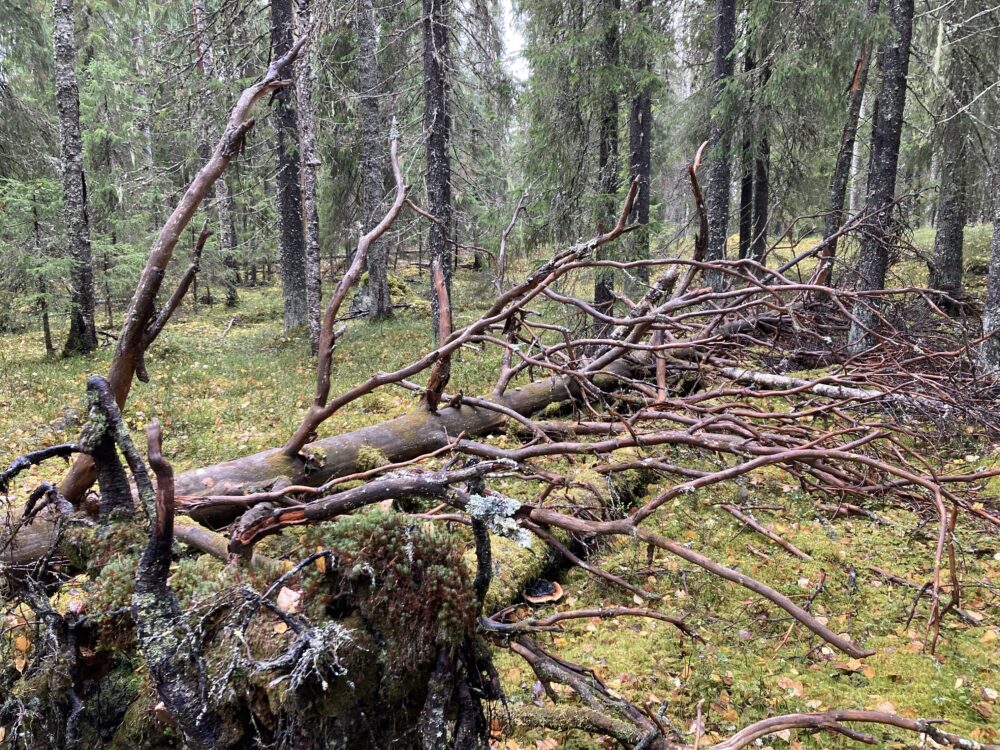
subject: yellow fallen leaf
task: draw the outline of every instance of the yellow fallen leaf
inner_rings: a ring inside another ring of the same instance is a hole
[[[14,642],[15,648],[22,653],[26,653],[30,649],[31,643],[29,639],[24,635],[19,635],[15,637]]]
[[[284,622],[279,622],[274,625],[274,632],[277,634],[284,634],[288,629],[288,625]]]

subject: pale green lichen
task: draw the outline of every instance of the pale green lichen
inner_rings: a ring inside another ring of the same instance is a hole
[[[498,495],[485,496],[474,494],[469,499],[467,510],[472,518],[484,521],[491,532],[499,536],[513,540],[520,546],[526,549],[530,549],[532,544],[532,536],[528,531],[520,527],[514,517],[521,505],[518,501]]]

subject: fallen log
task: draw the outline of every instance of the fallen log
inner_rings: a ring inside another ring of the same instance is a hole
[[[441,408],[435,412],[419,409],[394,419],[347,433],[323,438],[308,444],[299,455],[291,456],[278,448],[180,474],[176,481],[178,496],[236,495],[267,488],[280,479],[296,484],[318,486],[334,478],[347,475],[359,470],[358,462],[361,451],[376,451],[389,463],[407,461],[445,447],[460,436],[479,437],[491,434],[503,428],[509,418],[501,411],[488,408],[485,401],[477,398],[476,406],[462,403]],[[531,416],[551,405],[568,402],[581,394],[581,385],[578,379],[565,376],[546,378],[509,391],[494,401],[498,406],[523,416]],[[633,370],[630,361],[623,357],[593,376],[589,382],[600,388],[611,389]],[[191,511],[191,516],[202,523],[221,524],[232,520],[232,509],[214,507]]]

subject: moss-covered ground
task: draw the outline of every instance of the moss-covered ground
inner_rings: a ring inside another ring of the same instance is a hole
[[[646,549],[627,539],[595,549],[593,558],[604,568],[664,597],[652,606],[685,618],[706,640],[693,642],[665,623],[636,618],[568,623],[563,632],[540,635],[538,640],[555,654],[593,670],[610,688],[689,732],[700,703],[705,722],[703,745],[757,719],[778,713],[836,708],[868,708],[947,720],[952,731],[983,741],[1000,742],[1000,541],[967,523],[960,526],[957,537],[966,608],[976,624],[948,617],[933,656],[926,650],[927,599],[914,604],[915,590],[888,582],[871,568],[883,568],[920,585],[927,582],[933,558],[933,524],[904,509],[872,506],[891,524],[881,525],[865,517],[829,520],[815,509],[815,501],[773,469],[754,474],[740,491],[740,503],[769,507],[755,511],[757,518],[814,558],[801,562],[745,528],[716,505],[735,499],[735,486],[684,495],[649,521],[656,530],[767,583],[803,604],[812,599],[812,611],[877,654],[859,662],[832,651],[778,610],[745,591],[660,552],[650,566]],[[270,289],[242,290],[239,308],[186,308],[168,327],[148,358],[151,384],[135,384],[126,417],[135,433],[154,417],[164,422],[167,452],[179,471],[271,447],[291,433],[312,396],[314,370],[303,331],[288,338],[282,334],[280,292]],[[77,437],[86,375],[106,372],[112,349],[108,346],[88,357],[51,361],[44,357],[40,332],[0,335],[0,464],[32,449]],[[335,356],[332,392],[339,392],[375,372],[399,366],[424,352],[431,340],[426,310],[415,306],[382,325],[352,320]],[[322,427],[325,434],[358,428],[413,409],[417,396],[401,389],[385,389],[347,407]],[[633,605],[631,596],[577,569],[562,576],[566,597],[544,610]],[[465,350],[453,368],[452,389],[474,394],[487,392],[495,379],[497,360]],[[527,665],[507,652],[497,651],[497,665],[512,704],[531,703],[535,679]],[[524,732],[498,740],[499,747],[610,747],[579,733]],[[493,299],[490,287],[469,271],[459,273],[454,300],[460,323]],[[839,748],[852,745],[846,738],[794,733],[764,740],[763,747]],[[60,475],[59,466],[25,472],[11,490],[20,497],[43,477]],[[918,738],[875,729],[887,747],[919,747]],[[970,228],[971,260],[986,254],[981,228]],[[914,242],[928,249],[933,239],[918,232]],[[427,279],[408,279],[418,290]]]

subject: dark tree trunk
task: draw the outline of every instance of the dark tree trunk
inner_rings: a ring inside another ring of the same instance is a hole
[[[293,90],[284,86],[275,93],[274,120],[276,135],[275,151],[277,168],[276,179],[276,194],[280,268],[284,309],[284,328],[285,332],[308,323],[308,309],[306,289],[306,257],[300,182],[299,160],[296,146],[298,134],[297,116],[293,104]],[[293,32],[293,15],[292,0],[272,0],[270,7],[270,25],[272,58],[276,59],[282,56],[291,48]]]
[[[731,169],[729,149],[730,141],[727,113],[721,111],[723,94],[734,72],[734,62],[732,55],[736,40],[736,0],[717,0],[714,36],[713,112],[711,122],[709,179],[707,194],[707,206],[709,226],[706,260],[725,259],[728,234]],[[722,277],[717,272],[708,275],[708,282],[714,287],[722,286]]]
[[[637,58],[633,63],[633,70],[638,82],[631,102],[629,119],[630,155],[630,179],[639,183],[630,220],[642,227],[633,233],[629,244],[632,260],[649,258],[649,211],[650,207],[652,114],[650,93],[652,71],[648,53],[644,48],[636,50]],[[644,11],[651,6],[652,0],[635,0],[634,11],[637,27],[645,22]],[[642,266],[635,270],[635,275],[643,282],[648,281],[648,267]]]
[[[376,49],[376,22],[372,0],[358,0],[358,14],[357,37],[359,74],[361,93],[360,102],[362,149],[361,174],[361,196],[363,232],[369,232],[381,220],[385,178],[384,134],[378,98],[381,88]],[[388,244],[381,238],[370,245],[366,259],[366,268],[368,275],[369,316],[376,320],[386,319],[392,315],[388,281]]]
[[[753,193],[754,171],[752,118],[746,118],[744,122],[744,135],[741,148],[741,169],[739,219],[739,258],[744,259],[750,256],[753,233]],[[749,83],[750,75],[755,67],[755,62],[750,50],[747,50],[744,59],[744,68],[745,78]]]
[[[298,139],[302,169],[301,192],[306,273],[306,298],[311,349],[314,354],[318,351],[320,328],[322,285],[321,280],[321,256],[319,238],[318,193],[318,171],[321,163],[317,151],[316,124],[312,101],[312,95],[315,79],[316,44],[312,43],[305,48],[296,65],[294,74],[297,111]],[[298,34],[305,34],[313,23],[314,17],[310,0],[296,0]]]
[[[424,104],[423,123],[426,141],[426,186],[429,212],[441,223],[430,226],[428,238],[430,264],[439,263],[444,274],[449,296],[452,274],[451,255],[448,251],[445,233],[450,235],[452,219],[451,172],[449,152],[451,127],[449,107],[448,67],[449,63],[448,38],[450,15],[450,0],[422,0],[424,87]],[[438,335],[441,304],[436,290],[432,284],[432,329],[434,336]]]
[[[769,201],[769,165],[770,149],[768,137],[763,133],[758,143],[754,163],[753,210],[752,233],[753,237],[750,249],[750,257],[759,261],[763,259],[767,249],[767,232]]]
[[[939,170],[940,178],[936,215],[937,225],[933,257],[929,269],[929,287],[942,292],[949,298],[940,300],[946,309],[956,309],[955,303],[962,295],[964,229],[968,212],[968,140],[970,135],[965,110],[971,98],[969,71],[958,58],[961,48],[958,42],[952,41],[948,49],[948,84],[941,113]],[[954,23],[948,26],[964,35],[964,28]]]
[[[611,87],[601,98],[598,164],[598,190],[600,194],[597,223],[606,229],[613,225],[616,201],[619,188],[619,98],[617,88]],[[602,64],[613,77],[616,73],[620,60],[620,35],[619,31],[621,0],[604,0],[602,7],[602,22],[604,33],[601,45]],[[613,304],[614,275],[610,268],[596,268],[595,273],[594,302],[597,309],[609,313]],[[598,249],[598,260],[609,259],[610,246],[606,245]]]
[[[870,39],[867,32],[858,51],[849,89],[847,113],[834,170],[831,176],[829,212],[825,223],[824,238],[828,238],[835,233],[843,223],[845,200],[852,171],[858,127],[864,99],[871,53]],[[838,240],[833,239],[822,252],[820,262],[820,274],[817,280],[819,284],[826,285],[830,284]],[[880,0],[868,0],[864,21],[868,22],[878,9]]]
[[[893,206],[905,102],[914,5],[912,0],[889,0],[889,14],[894,33],[888,35],[879,57],[879,64],[882,80],[875,111],[867,192],[867,208],[874,213],[862,236],[857,268],[856,288],[859,292],[884,289],[890,247],[898,233],[893,218]],[[849,336],[849,347],[855,354],[873,345],[875,341],[872,332],[878,318],[869,303],[863,300],[854,305],[854,319]]]
[[[72,0],[54,0],[54,66],[56,82],[56,100],[59,118],[60,140],[60,159],[63,187],[63,217],[71,265],[71,295],[70,328],[63,355],[91,352],[96,348],[94,277],[89,231],[86,182],[83,166],[83,148],[80,121],[79,95],[75,73],[76,51]]]

